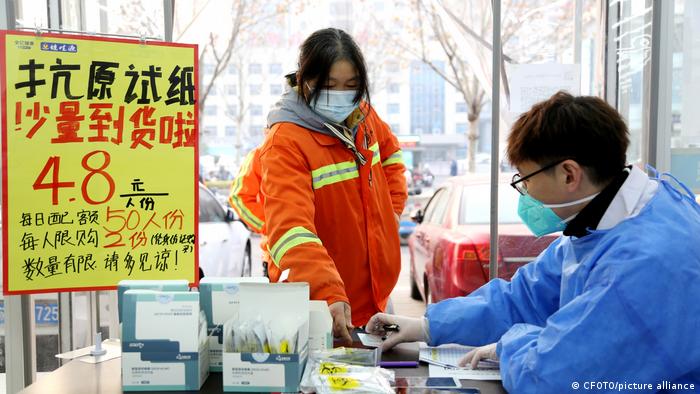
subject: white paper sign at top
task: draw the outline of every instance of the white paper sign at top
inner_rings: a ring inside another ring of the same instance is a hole
[[[547,64],[523,64],[510,66],[508,70],[510,94],[510,112],[516,116],[529,110],[534,104],[547,99],[560,90],[566,91],[573,95],[580,95],[580,66],[576,64],[563,64],[549,63]]]

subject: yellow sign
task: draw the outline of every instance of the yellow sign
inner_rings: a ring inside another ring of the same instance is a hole
[[[197,281],[198,172],[197,82],[197,46],[191,45],[79,36],[0,31],[0,86],[2,90],[3,232],[4,293],[9,294],[114,288],[120,279],[186,279],[193,283]]]

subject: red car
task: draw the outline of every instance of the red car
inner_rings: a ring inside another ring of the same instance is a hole
[[[417,300],[423,299],[428,303],[435,302],[448,298],[467,295],[489,281],[490,223],[490,178],[473,176],[451,177],[431,198],[424,210],[416,210],[411,217],[418,224],[409,239],[409,249],[411,261],[411,297]],[[551,235],[537,239],[522,222],[517,213],[519,194],[509,186],[510,176],[502,177],[499,184],[499,236],[498,277],[509,280],[519,267],[535,259],[558,235]]]

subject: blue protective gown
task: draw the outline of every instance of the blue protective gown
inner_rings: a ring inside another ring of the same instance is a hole
[[[449,299],[429,307],[426,313],[429,323],[432,346],[449,343],[479,346],[497,342],[497,352],[500,360],[503,387],[511,393],[571,393],[573,381],[581,384],[577,392],[583,392],[585,381],[604,381],[654,384],[654,390],[633,392],[655,392],[661,382],[694,383],[696,392],[700,392],[700,206],[689,197],[673,188],[667,181],[661,179],[657,192],[635,217],[626,219],[610,229],[594,231],[582,238],[563,236],[552,243],[535,261],[520,268],[509,282],[498,279],[491,281],[467,297]]]

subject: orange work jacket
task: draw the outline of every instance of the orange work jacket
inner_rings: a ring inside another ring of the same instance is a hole
[[[388,298],[396,283],[401,269],[401,256],[396,216],[402,213],[407,196],[403,162],[398,140],[370,106],[363,104],[367,115],[359,124],[355,138],[356,147],[368,161],[361,166],[351,151],[337,138],[310,130],[293,123],[283,122],[273,125],[270,134],[261,147],[262,186],[267,232],[271,257],[270,280],[276,281],[282,271],[289,270],[287,280],[291,282],[306,282],[310,283],[311,299],[325,300],[330,304],[341,300],[351,305],[352,323],[357,326],[363,325],[376,313],[385,310]]]

